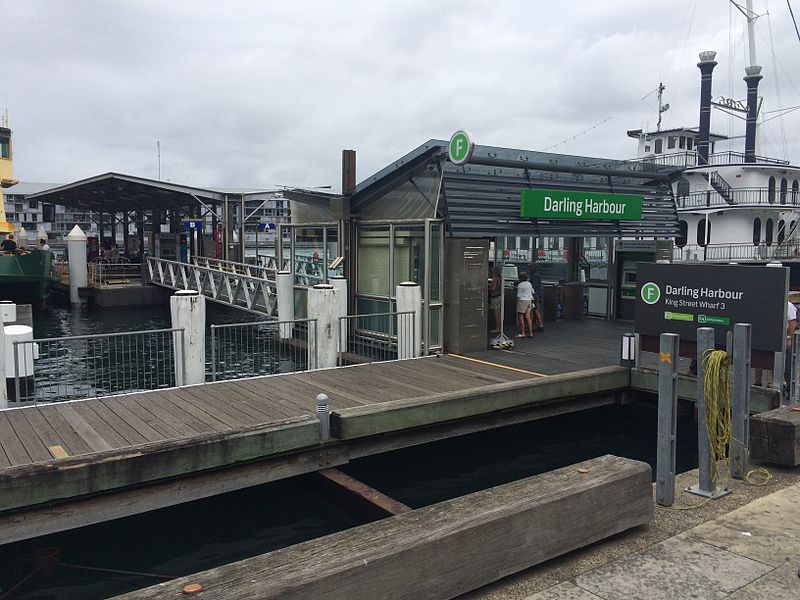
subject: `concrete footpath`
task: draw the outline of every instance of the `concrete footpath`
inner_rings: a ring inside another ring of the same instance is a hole
[[[775,478],[767,485],[760,487],[734,482],[730,485],[734,493],[722,499],[696,506],[702,499],[681,492],[687,485],[696,482],[696,471],[681,475],[677,483],[676,503],[694,507],[687,510],[657,509],[652,523],[559,558],[462,597],[501,600],[644,600],[719,599],[798,600],[800,594],[800,470],[768,466]]]

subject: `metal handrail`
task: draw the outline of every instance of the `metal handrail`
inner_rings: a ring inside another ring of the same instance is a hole
[[[696,208],[728,206],[766,206],[778,208],[784,206],[789,207],[800,206],[800,192],[790,190],[784,193],[777,190],[764,187],[756,187],[752,188],[732,188],[729,192],[729,200],[714,190],[700,191],[691,192],[687,195],[677,197],[676,202],[678,210]]]

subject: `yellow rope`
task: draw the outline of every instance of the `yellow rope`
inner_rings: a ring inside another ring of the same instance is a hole
[[[712,475],[712,487],[716,488],[718,483],[722,487],[730,481],[730,466],[731,446],[735,441],[744,447],[740,440],[736,440],[733,435],[731,408],[732,387],[731,368],[731,359],[724,350],[709,350],[704,353],[703,360],[705,371],[704,388],[705,414],[697,416],[704,419],[711,453]],[[747,472],[743,478],[744,483],[756,486],[766,485],[773,477],[767,469],[759,467]],[[686,506],[660,507],[681,510],[693,509],[704,505],[713,498],[708,498],[699,503]]]

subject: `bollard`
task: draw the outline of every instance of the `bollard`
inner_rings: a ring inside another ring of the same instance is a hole
[[[282,322],[279,327],[279,335],[280,339],[291,339],[293,334],[293,327],[291,322],[294,321],[294,295],[293,276],[291,272],[287,271],[279,271],[276,275],[276,288],[278,312],[278,319]]]
[[[17,319],[17,307],[15,303],[7,300],[2,300],[4,301],[0,301],[0,323],[15,323]]]
[[[751,347],[751,324],[735,323],[734,328],[733,355],[733,385],[731,407],[732,431],[730,467],[731,477],[743,480],[749,469],[749,418]]]
[[[308,318],[316,320],[316,335],[310,335],[308,343],[309,353],[309,369],[337,367],[339,343],[338,318],[339,307],[335,288],[330,284],[318,284],[308,289],[307,304]]]
[[[69,279],[70,299],[71,305],[81,305],[82,301],[79,294],[79,289],[84,288],[88,286],[88,274],[86,250],[87,246],[87,238],[85,234],[77,224],[67,236],[67,246],[69,254]]]
[[[684,491],[705,497],[718,498],[727,495],[729,491],[717,487],[713,479],[713,460],[708,435],[706,416],[705,382],[706,374],[706,367],[705,356],[707,351],[713,351],[715,347],[715,333],[713,328],[707,327],[697,328],[697,379],[696,383],[698,431],[698,469],[699,473],[698,484],[689,487]]]
[[[0,321],[0,410],[8,407],[7,379],[6,368],[6,359],[5,355],[6,351],[5,344],[5,331],[2,321]]]
[[[348,300],[347,289],[347,280],[342,276],[335,276],[330,278],[331,285],[333,285],[338,301],[339,310],[337,315],[339,324],[339,352],[343,353],[347,352],[348,336],[348,320],[342,317],[347,317],[347,304]]]
[[[170,306],[172,329],[183,329],[183,333],[179,332],[173,332],[173,340],[175,352],[175,358],[174,365],[176,386],[205,383],[205,297],[194,290],[180,290],[170,297]]]
[[[621,349],[620,366],[630,368],[635,367],[636,357],[636,338],[634,333],[626,333],[622,335],[621,342]]]
[[[404,314],[397,314],[397,335],[398,359],[407,359],[419,357],[421,353],[422,337],[422,302],[421,287],[416,282],[403,282],[396,286],[397,312],[402,313],[412,312],[412,315]]]
[[[329,399],[327,395],[323,393],[321,393],[316,396],[316,401],[317,417],[320,423],[320,438],[322,441],[326,441],[330,439],[330,414]]]
[[[800,330],[795,330],[793,334],[792,345],[790,383],[789,403],[793,405],[800,404],[800,386],[797,381],[800,377]]]
[[[670,506],[674,503],[676,459],[677,397],[677,372],[679,341],[679,335],[670,333],[661,333],[660,339],[659,381],[658,386],[658,423],[657,446],[656,485],[656,500],[659,505]]]

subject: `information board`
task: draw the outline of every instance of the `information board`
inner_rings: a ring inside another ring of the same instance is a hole
[[[696,330],[700,327],[714,327],[717,344],[724,344],[726,333],[733,330],[734,323],[750,323],[752,327],[752,349],[775,352],[784,350],[789,273],[788,268],[713,264],[672,264],[638,263],[635,317],[635,329],[638,334],[656,336],[662,333],[678,333],[682,340],[696,341]]]

